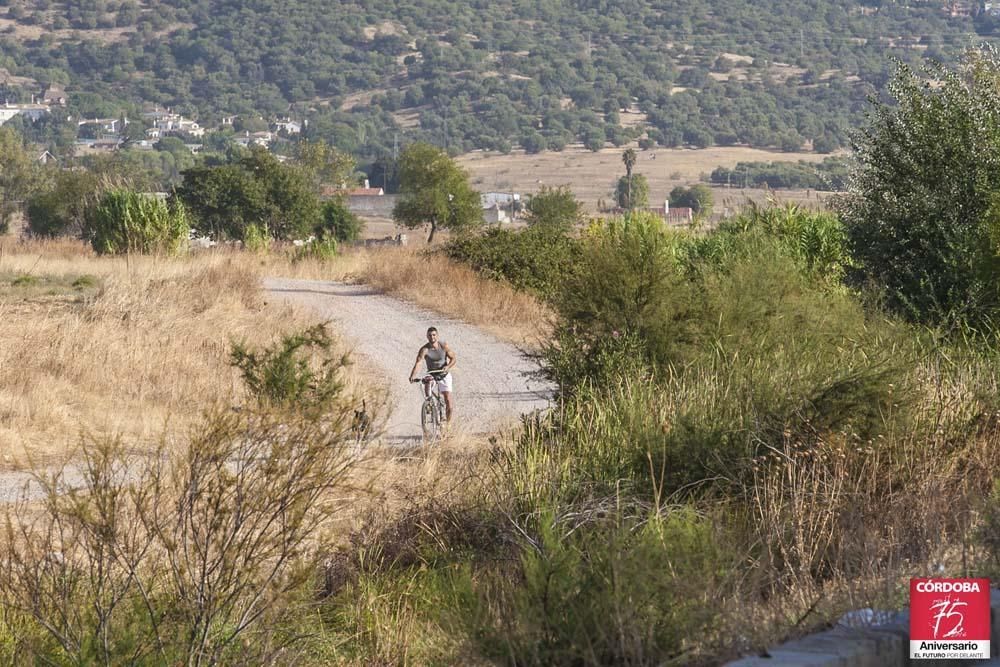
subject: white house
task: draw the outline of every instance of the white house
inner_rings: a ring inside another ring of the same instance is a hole
[[[35,104],[10,104],[5,102],[3,106],[0,106],[0,125],[8,121],[12,118],[18,115],[23,115],[35,121],[49,113],[49,108],[47,105]]]
[[[296,134],[300,134],[302,130],[302,125],[299,123],[288,118],[283,118],[275,122],[273,126],[276,132],[284,130],[288,135]]]

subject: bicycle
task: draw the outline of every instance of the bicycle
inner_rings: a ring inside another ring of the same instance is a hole
[[[438,387],[438,381],[447,375],[447,371],[429,371],[421,378],[412,380],[412,382],[422,384],[421,393],[424,398],[421,408],[421,424],[424,442],[429,444],[438,441],[443,438],[444,428],[446,421],[446,406]]]

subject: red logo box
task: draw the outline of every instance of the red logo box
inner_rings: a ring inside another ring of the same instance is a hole
[[[990,598],[989,579],[912,578],[910,582],[910,659],[946,658],[951,659],[988,659],[990,655]]]

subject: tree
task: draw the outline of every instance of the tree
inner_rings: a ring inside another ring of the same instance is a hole
[[[279,239],[303,238],[309,235],[321,220],[320,206],[309,174],[295,165],[282,164],[265,149],[256,147],[248,152],[233,152],[227,164],[196,167],[185,171],[177,195],[187,206],[197,220],[199,228],[221,239],[227,237],[241,240],[250,224],[267,231],[271,237]]]
[[[688,188],[680,186],[675,187],[669,194],[670,205],[680,207],[688,207],[692,209],[695,217],[706,216],[710,214],[714,203],[714,198],[711,189],[707,186],[703,184],[697,184]]]
[[[321,240],[332,238],[339,242],[352,242],[358,239],[364,227],[363,221],[349,209],[341,196],[328,201],[322,206],[322,222],[314,229],[314,235]]]
[[[42,187],[46,174],[44,167],[35,158],[32,152],[27,149],[20,135],[7,128],[0,128],[0,234],[8,232],[11,217],[31,195]]]
[[[53,237],[64,235],[82,235],[85,210],[98,199],[101,193],[102,175],[90,170],[60,170],[55,175],[53,187],[36,194],[28,200],[26,208],[28,229],[34,236]]]
[[[543,186],[539,192],[530,198],[527,207],[528,212],[526,221],[529,226],[562,231],[569,231],[582,218],[582,205],[575,197],[570,189],[564,186],[553,188]]]
[[[630,177],[622,176],[617,183],[615,193],[615,199],[619,208],[629,210],[644,207],[648,205],[648,197],[649,189],[647,179],[641,174],[634,174]]]
[[[354,185],[356,181],[355,177],[356,161],[352,156],[329,145],[323,140],[314,141],[303,140],[296,143],[295,158],[308,175],[313,181],[318,192],[323,185],[328,184],[337,187]]]
[[[840,205],[857,269],[854,277],[859,284],[876,286],[884,292],[887,307],[913,320],[928,323],[983,323],[995,318],[1000,299],[1000,61],[993,49],[970,53],[958,71],[934,64],[925,65],[920,75],[901,64],[889,87],[896,104],[875,102],[868,127],[853,138],[855,164],[848,193]]]
[[[635,150],[631,148],[624,150],[622,157],[623,162],[626,169],[627,185],[627,201],[631,204],[633,201],[631,190],[632,182],[632,171],[636,162],[637,156]]]
[[[429,144],[417,142],[407,147],[399,158],[400,197],[393,211],[393,217],[396,222],[411,229],[426,224],[431,225],[427,243],[432,242],[437,229],[462,230],[482,223],[482,212],[480,196],[469,184],[467,174],[442,150]]]

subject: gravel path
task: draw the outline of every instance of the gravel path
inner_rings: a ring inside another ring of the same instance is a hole
[[[502,342],[471,325],[446,318],[374,291],[368,286],[331,282],[269,278],[264,281],[265,290],[274,296],[307,308],[332,322],[334,328],[352,347],[357,369],[368,365],[388,384],[390,412],[383,437],[389,445],[420,442],[419,410],[421,398],[419,387],[406,382],[419,348],[426,341],[425,333],[428,326],[437,326],[442,341],[447,342],[458,359],[453,373],[455,413],[452,421],[455,433],[482,434],[516,421],[521,414],[548,406],[553,387],[534,376],[538,366],[510,344]]]
[[[334,328],[352,347],[356,369],[370,368],[377,384],[387,383],[389,413],[379,439],[387,445],[413,445],[421,442],[419,415],[421,397],[419,387],[406,381],[428,326],[436,326],[457,357],[454,379],[455,412],[453,430],[455,434],[484,434],[516,422],[521,414],[548,407],[553,391],[551,386],[534,376],[537,366],[512,345],[502,342],[470,325],[449,319],[381,294],[366,286],[331,282],[269,278],[264,281],[264,288],[271,296],[308,308],[332,322]],[[0,504],[9,503],[23,497],[29,500],[41,498],[41,490],[28,472],[0,472]],[[71,486],[82,485],[81,471],[71,465],[64,469],[64,480]]]

